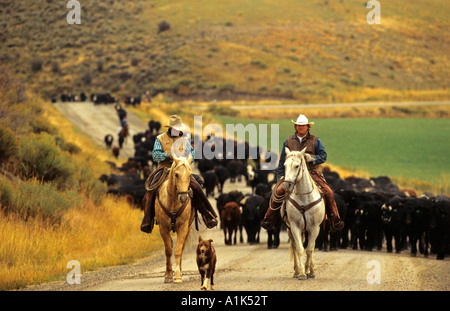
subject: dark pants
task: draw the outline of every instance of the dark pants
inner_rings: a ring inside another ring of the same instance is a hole
[[[195,209],[201,213],[206,224],[207,220],[217,218],[217,216],[213,208],[206,197],[201,186],[197,181],[193,175],[191,175],[190,182],[190,186],[193,192],[192,205]],[[144,216],[141,225],[141,230],[148,233],[152,231],[154,225],[155,209],[155,203],[156,195],[159,190],[159,187],[151,191],[147,191],[142,202],[144,210]],[[158,182],[163,174],[163,170],[162,169],[154,173],[150,186],[151,186]]]

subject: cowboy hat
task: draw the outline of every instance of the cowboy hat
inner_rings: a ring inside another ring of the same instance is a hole
[[[293,123],[297,125],[309,125],[310,127],[314,125],[316,123],[312,122],[309,122],[307,117],[304,115],[300,114],[297,119],[296,121],[291,120],[292,122]]]
[[[175,128],[175,130],[181,130],[183,129],[183,125],[181,117],[177,115],[171,115],[169,119],[169,124],[164,126],[170,128]]]

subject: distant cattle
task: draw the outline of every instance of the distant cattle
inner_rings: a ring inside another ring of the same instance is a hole
[[[110,149],[114,140],[113,136],[111,134],[107,134],[106,136],[105,134],[104,141],[105,143],[107,148]]]
[[[217,185],[218,185],[219,181],[217,176],[214,170],[208,170],[210,171],[206,171],[202,176],[204,180],[204,187],[206,191],[206,195],[207,197],[212,196],[214,196],[214,190]]]
[[[229,179],[230,176],[228,170],[224,167],[220,165],[214,168],[215,173],[218,179],[218,187],[219,193],[222,193],[223,191],[223,186],[226,180]]]
[[[93,94],[91,95],[91,99],[94,104],[95,105],[104,104],[108,104],[115,103],[116,101],[116,99],[108,93],[102,93],[98,94]]]
[[[139,96],[125,96],[124,101],[125,104],[128,105],[137,106],[135,105],[140,105],[141,101],[141,97]]]
[[[230,175],[230,182],[233,183],[235,182],[237,177],[238,182],[241,182],[241,177],[244,176],[246,177],[246,165],[244,161],[238,160],[229,160],[227,164],[227,168]]]

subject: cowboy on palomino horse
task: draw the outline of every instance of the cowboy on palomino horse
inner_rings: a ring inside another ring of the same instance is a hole
[[[181,130],[183,126],[181,117],[177,115],[170,116],[169,125],[166,125],[167,131],[157,136],[152,154],[153,160],[158,163],[158,167],[149,177],[146,182],[146,187],[147,191],[143,199],[144,215],[140,229],[146,233],[151,233],[154,225],[155,211],[155,199],[163,180],[161,178],[166,179],[169,170],[174,160],[174,156],[173,152],[177,152],[172,147],[176,141],[182,137],[183,133]],[[201,186],[197,181],[193,175],[191,175],[190,182],[190,187],[192,190],[192,204],[196,210],[200,212],[208,229],[217,226],[217,216],[213,208],[206,197]],[[192,159],[194,159],[194,150],[190,143],[186,139],[186,145],[184,149],[185,157],[188,158],[190,153]]]
[[[294,124],[296,132],[287,138],[283,145],[276,176],[278,181],[276,192],[272,194],[271,204],[265,215],[261,225],[264,229],[269,230],[274,227],[274,225],[280,217],[280,207],[284,201],[275,198],[285,196],[285,190],[283,187],[283,183],[280,179],[284,179],[285,169],[286,147],[291,151],[302,151],[306,146],[306,152],[304,156],[307,163],[308,169],[312,178],[321,189],[324,195],[326,212],[328,220],[331,224],[331,231],[337,231],[342,230],[344,226],[344,222],[340,219],[338,210],[334,198],[333,192],[327,183],[322,173],[318,169],[319,165],[325,162],[327,158],[327,154],[321,141],[317,136],[310,134],[310,128],[315,122],[309,122],[305,115],[300,114],[296,121],[291,120]]]

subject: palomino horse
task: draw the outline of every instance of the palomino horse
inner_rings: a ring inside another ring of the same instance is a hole
[[[182,278],[181,269],[182,255],[185,245],[195,213],[191,206],[191,202],[192,190],[189,189],[192,170],[190,166],[191,156],[188,159],[184,158],[177,158],[174,154],[174,159],[167,180],[162,183],[155,201],[155,216],[156,220],[159,225],[159,230],[165,246],[166,264],[165,283],[182,283]],[[173,241],[170,232],[171,230],[177,233],[177,241],[174,253],[176,262],[175,275],[173,275],[171,257],[172,257]]]
[[[306,148],[301,151],[291,151],[286,147],[285,174],[283,187],[286,191],[287,198],[285,212],[287,217],[286,222],[289,228],[290,246],[290,250],[293,254],[294,260],[294,277],[303,280],[315,277],[312,255],[315,247],[315,242],[320,230],[320,224],[324,220],[325,212],[325,206],[320,189],[312,179],[306,165],[304,157]],[[306,248],[306,261],[304,264],[304,256],[305,250],[303,244],[305,231],[308,232],[308,244]]]

